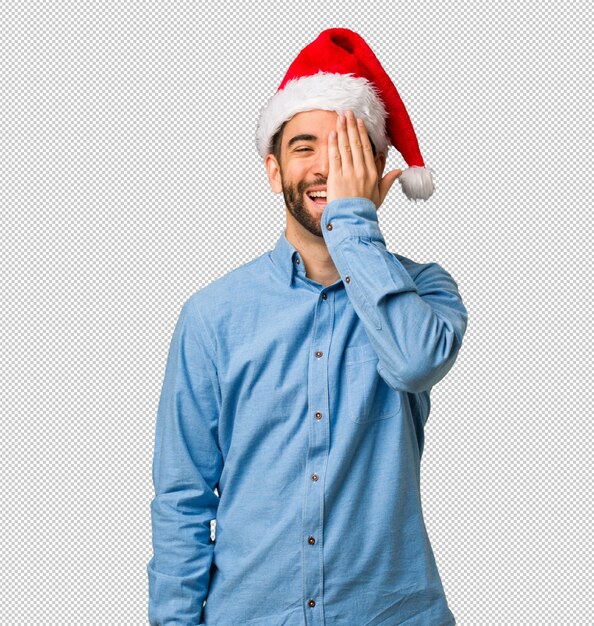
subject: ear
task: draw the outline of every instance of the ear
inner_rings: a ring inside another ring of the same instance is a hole
[[[272,153],[268,153],[265,158],[265,165],[270,186],[273,193],[282,193],[282,184],[280,167],[276,158]]]

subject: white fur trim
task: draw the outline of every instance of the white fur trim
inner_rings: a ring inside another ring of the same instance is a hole
[[[397,179],[400,184],[405,195],[411,200],[421,199],[426,200],[431,196],[435,188],[432,176],[432,169],[427,167],[415,166],[405,169]]]
[[[263,159],[271,148],[272,138],[284,122],[288,120],[298,113],[317,109],[330,110],[343,113],[347,110],[352,110],[356,116],[364,119],[368,133],[376,148],[377,153],[383,152],[387,156],[389,141],[385,128],[385,122],[388,115],[381,99],[374,85],[364,77],[356,77],[351,74],[327,73],[320,70],[317,74],[288,81],[284,88],[273,95],[261,110],[256,135],[257,151]]]

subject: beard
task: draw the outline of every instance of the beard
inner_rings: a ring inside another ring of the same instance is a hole
[[[325,185],[326,181],[301,182],[295,185],[282,181],[282,186],[283,194],[286,206],[290,213],[300,225],[312,234],[321,238],[323,237],[321,226],[321,211],[317,214],[313,213],[308,206],[305,197],[305,190],[310,187],[320,185]]]

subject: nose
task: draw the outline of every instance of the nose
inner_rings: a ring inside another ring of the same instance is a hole
[[[325,179],[328,177],[329,171],[329,158],[327,144],[321,146],[317,153],[316,161],[312,164],[312,168],[316,177],[321,177]]]

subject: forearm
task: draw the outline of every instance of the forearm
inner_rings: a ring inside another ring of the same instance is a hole
[[[152,626],[198,624],[209,586],[214,544],[210,539],[210,521],[216,519],[219,497],[215,492],[223,467],[222,454],[218,444],[217,428],[220,405],[220,392],[212,346],[196,309],[187,301],[181,312],[172,338],[157,415],[153,464],[153,481],[155,492],[151,507],[154,554],[147,566],[149,581],[149,621]]]
[[[328,249],[343,280],[352,305],[365,327],[366,333],[379,359],[378,371],[387,383],[395,389],[414,392],[430,388],[445,376],[453,364],[461,345],[467,322],[467,313],[452,277],[438,265],[433,263],[423,266],[413,279],[401,262],[387,250],[377,222],[376,209],[371,200],[356,197],[335,200],[326,207],[322,222],[322,228]]]
[[[199,504],[205,495],[196,491],[186,490],[161,494],[153,499],[151,506],[153,541],[153,556],[147,566],[149,582],[149,604],[148,617],[151,626],[182,625],[180,624],[195,625],[200,621],[203,603],[207,596],[214,545],[210,540],[210,521],[213,517],[211,508]]]

